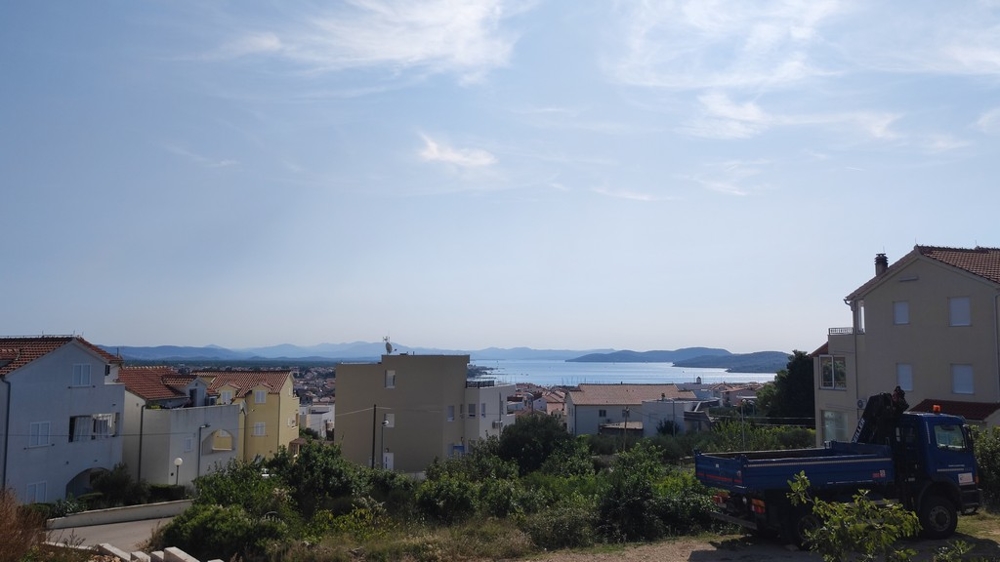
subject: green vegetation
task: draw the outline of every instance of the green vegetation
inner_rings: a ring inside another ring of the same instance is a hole
[[[497,436],[476,443],[465,456],[436,461],[427,469],[422,483],[389,471],[359,466],[346,462],[337,446],[317,441],[307,442],[295,458],[285,450],[266,462],[233,462],[197,479],[195,505],[164,528],[153,541],[151,547],[177,546],[200,558],[259,560],[350,560],[362,555],[369,560],[523,557],[547,549],[587,547],[602,543],[651,540],[721,529],[710,517],[710,492],[694,479],[690,469],[678,463],[694,449],[721,450],[727,447],[743,448],[744,440],[735,436],[752,436],[747,445],[764,444],[770,449],[787,442],[799,446],[811,444],[787,437],[788,429],[755,426],[734,421],[719,425],[718,431],[628,440],[607,436],[571,437],[552,416],[526,416]]]
[[[994,512],[1000,510],[1000,428],[996,427],[988,428],[973,428],[974,443],[977,462],[979,468],[980,484],[987,508]]]

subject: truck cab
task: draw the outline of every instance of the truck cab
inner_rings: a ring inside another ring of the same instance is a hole
[[[925,535],[933,537],[951,535],[957,522],[956,512],[973,513],[981,504],[981,493],[978,487],[978,475],[970,432],[962,418],[938,413],[916,413],[908,412],[901,415],[897,424],[893,446],[900,500],[920,515]]]

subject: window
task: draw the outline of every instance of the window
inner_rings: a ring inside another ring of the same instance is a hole
[[[37,503],[43,503],[46,501],[47,483],[43,481],[44,482],[29,483],[27,487],[26,501],[30,502]]]
[[[232,390],[222,390],[220,393],[220,404],[230,404],[233,398],[233,394]]]
[[[893,323],[897,325],[902,325],[909,324],[909,310],[908,301],[897,301],[893,303]]]
[[[820,358],[822,377],[821,382],[821,388],[826,389],[846,389],[847,385],[846,380],[846,358],[839,356],[822,355]]]
[[[601,418],[606,418],[607,416],[607,411],[604,409],[599,409],[598,412],[598,417]]]
[[[471,418],[475,418],[476,416],[476,404],[474,403],[469,403],[468,406],[468,417]]]
[[[193,451],[194,447],[194,439],[191,437],[186,437],[184,440],[184,446],[183,448],[184,452],[189,452]]]
[[[72,386],[91,386],[91,365],[87,364],[75,364],[73,367],[73,371]]]
[[[395,418],[393,413],[385,413],[384,416],[383,423],[384,427],[389,428],[395,428]]]
[[[454,421],[455,417],[455,407],[454,405],[450,405],[448,406],[447,407],[447,421]]]
[[[267,390],[255,390],[254,397],[255,395],[255,404],[265,404],[267,401]]]
[[[951,366],[952,382],[952,392],[956,394],[974,394],[974,382],[972,365],[964,364],[954,364]]]
[[[949,326],[971,326],[971,306],[969,297],[954,297],[949,299]]]
[[[480,413],[481,417],[486,417],[486,404],[484,401],[482,404],[481,402]]]
[[[912,365],[903,363],[896,364],[897,381],[897,385],[903,390],[908,392],[913,390],[913,382]]]
[[[50,438],[50,422],[31,422],[29,426],[29,447],[39,447],[51,445]]]
[[[101,439],[113,437],[115,434],[115,414],[110,413],[106,414],[97,414],[93,415],[93,439]]]
[[[956,451],[963,451],[967,449],[967,444],[961,426],[945,424],[934,427],[934,438],[936,446],[940,449],[944,449]]]
[[[253,436],[266,436],[266,427],[265,422],[255,422],[253,428]]]
[[[91,432],[93,424],[92,416],[75,416],[70,418],[69,442],[87,441],[91,440]]]
[[[233,439],[232,434],[224,430],[219,429],[212,436],[212,451],[228,451],[233,449],[232,443]]]
[[[386,370],[385,375],[385,388],[395,388],[395,370]]]
[[[847,428],[847,416],[846,412],[830,411],[822,410],[823,438],[824,441],[840,441],[844,442],[848,441]]]

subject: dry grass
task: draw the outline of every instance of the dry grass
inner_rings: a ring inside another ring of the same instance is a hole
[[[23,507],[19,504],[13,490],[4,488],[0,494],[0,562],[18,562],[40,546],[45,541],[45,534],[44,519],[39,513]]]

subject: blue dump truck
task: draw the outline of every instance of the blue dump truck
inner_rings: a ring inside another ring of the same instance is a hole
[[[945,539],[954,533],[959,513],[974,513],[982,502],[971,436],[964,418],[942,413],[935,406],[935,413],[901,412],[889,394],[878,394],[869,399],[851,442],[830,442],[823,448],[776,451],[695,454],[696,477],[703,484],[719,491],[713,498],[718,508],[713,517],[763,533],[778,533],[787,541],[802,546],[806,530],[818,524],[809,507],[792,505],[787,496],[790,491],[789,481],[803,470],[810,481],[810,492],[815,497],[829,501],[852,501],[852,496],[861,490],[868,490],[870,499],[898,502],[918,515],[924,537]]]

